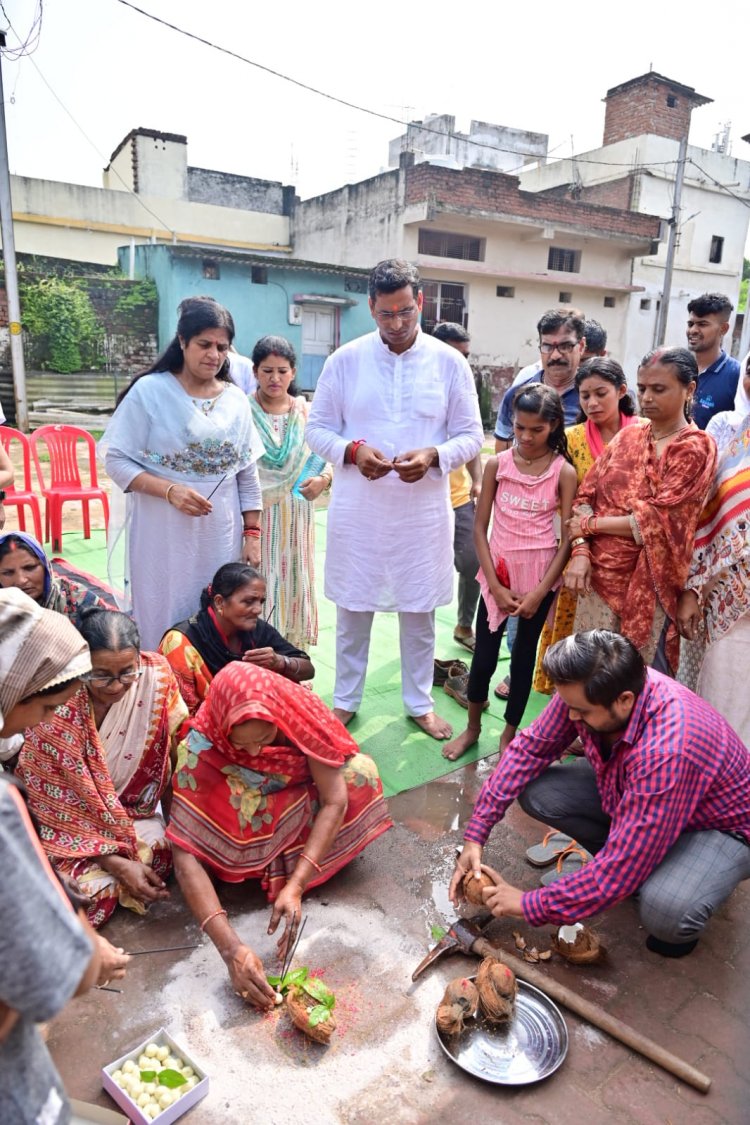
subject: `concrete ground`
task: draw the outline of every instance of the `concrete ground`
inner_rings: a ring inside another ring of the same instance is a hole
[[[462,957],[446,958],[413,985],[410,975],[432,943],[431,928],[453,918],[446,891],[462,823],[490,766],[482,762],[389,801],[396,827],[375,843],[344,872],[305,899],[308,922],[294,962],[319,973],[337,994],[337,1029],[328,1048],[308,1043],[281,1010],[261,1017],[235,997],[217,953],[189,917],[173,884],[171,902],[155,906],[143,920],[120,909],[103,932],[130,951],[195,941],[195,951],[133,958],[121,994],[96,991],[70,1004],[50,1029],[49,1046],[72,1096],[112,1107],[101,1087],[99,1069],[164,1026],[203,1066],[211,1078],[209,1095],[184,1118],[192,1125],[237,1125],[250,1121],[276,1125],[314,1120],[319,1125],[368,1125],[372,1122],[423,1123],[439,1118],[455,1123],[490,1120],[554,1125],[638,1122],[647,1125],[742,1123],[750,1120],[750,1079],[746,1065],[750,951],[746,928],[748,889],[742,886],[714,920],[695,953],[681,961],[666,961],[646,951],[634,904],[629,901],[593,921],[609,953],[605,965],[576,967],[554,958],[541,969],[709,1075],[714,1082],[708,1095],[700,1094],[563,1009],[570,1036],[569,1054],[560,1070],[545,1081],[522,1088],[496,1087],[467,1076],[442,1054],[434,1029],[434,1012],[448,979],[474,971],[477,961]],[[494,833],[487,857],[510,880],[531,889],[540,875],[524,859],[525,848],[540,839],[542,830],[516,807]],[[269,910],[257,886],[221,888],[221,898],[238,930],[273,969],[273,941],[265,933]],[[514,952],[512,930],[518,927],[532,944],[549,947],[549,931],[498,921],[490,932],[500,946]]]

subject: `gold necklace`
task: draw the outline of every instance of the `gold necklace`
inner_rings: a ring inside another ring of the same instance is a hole
[[[660,441],[679,432],[683,429],[687,427],[687,424],[681,425],[669,432],[658,437],[654,433],[652,424],[652,437],[655,442]]]
[[[532,459],[525,458],[516,447],[515,450],[516,454],[522,462],[529,466],[555,452],[548,449],[544,454]]]

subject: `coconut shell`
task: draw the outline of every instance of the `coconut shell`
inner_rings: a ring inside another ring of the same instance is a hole
[[[316,1005],[316,1001],[300,988],[294,986],[287,991],[286,1000],[287,1008],[293,1024],[313,1041],[323,1044],[327,1044],[336,1028],[336,1022],[333,1012],[329,1012],[328,1018],[311,1027],[309,1021],[309,1013]]]
[[[502,961],[489,957],[483,960],[479,967],[476,977],[476,984],[481,1010],[489,1021],[493,1023],[504,1022],[512,1016],[517,989],[515,974]]]
[[[451,1036],[460,1034],[464,1027],[465,1021],[476,1016],[479,1002],[479,997],[477,989],[473,983],[466,978],[456,978],[448,984],[436,1014],[436,1025],[441,1033]]]
[[[462,885],[463,893],[468,902],[473,905],[484,905],[484,901],[482,895],[482,890],[486,887],[490,887],[494,885],[492,879],[484,873],[481,873],[479,880],[475,877],[473,872],[469,870],[464,877]]]
[[[602,960],[606,954],[606,949],[601,945],[597,933],[585,926],[580,926],[572,943],[561,939],[559,933],[552,935],[551,940],[552,946],[559,955],[572,963],[579,964],[591,964]]]

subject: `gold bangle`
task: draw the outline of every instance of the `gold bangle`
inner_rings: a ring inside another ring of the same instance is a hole
[[[587,545],[586,538],[581,536],[576,538],[571,541],[571,547],[574,547],[583,545]]]
[[[170,502],[169,498],[171,490],[177,485],[175,483],[171,483],[168,487],[164,496],[164,498],[168,504]]]

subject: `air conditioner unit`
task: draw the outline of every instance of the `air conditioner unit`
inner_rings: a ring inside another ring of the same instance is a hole
[[[302,325],[302,306],[297,304],[290,304],[288,307],[288,323],[291,325]]]

